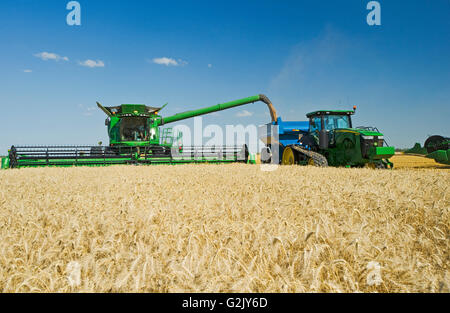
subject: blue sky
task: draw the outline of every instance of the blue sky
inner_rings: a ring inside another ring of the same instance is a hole
[[[366,22],[368,0],[326,1],[121,1],[81,0],[81,26],[67,26],[66,19],[68,1],[52,0],[1,0],[0,5],[0,103],[2,110],[0,126],[0,154],[5,154],[11,145],[34,144],[94,144],[100,141],[107,143],[103,112],[95,108],[95,100],[107,105],[126,103],[143,103],[155,106],[169,103],[162,113],[166,115],[263,93],[271,99],[280,115],[284,120],[304,120],[307,112],[319,109],[343,109],[358,105],[354,125],[378,126],[390,144],[407,148],[433,134],[450,135],[450,0],[425,1],[381,0],[381,26],[368,26]],[[203,124],[261,124],[269,122],[267,110],[261,102],[204,117]],[[178,64],[169,66],[153,63],[155,58],[171,58]]]

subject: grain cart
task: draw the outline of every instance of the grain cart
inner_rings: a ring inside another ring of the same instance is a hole
[[[164,117],[158,113],[165,107],[152,107],[141,104],[123,104],[119,106],[106,107],[97,102],[97,106],[108,116],[105,122],[109,138],[109,146],[11,146],[8,157],[2,158],[1,163],[2,168],[13,168],[51,166],[96,166],[120,164],[153,164],[202,163],[206,162],[217,163],[238,162],[255,163],[255,156],[249,153],[247,146],[183,146],[181,142],[182,134],[173,134],[172,128],[161,128],[161,126],[186,119],[247,104],[262,101],[268,105],[273,121],[276,117],[276,113],[269,99],[262,94],[238,100]]]
[[[387,159],[395,154],[394,147],[387,146],[383,134],[373,127],[353,127],[351,117],[355,113],[356,107],[351,110],[322,110],[311,112],[306,115],[309,121],[284,121],[279,117],[276,121],[259,128],[259,137],[266,145],[261,151],[261,162],[266,163],[279,163],[285,165],[299,164],[303,165],[360,167],[367,166],[373,168],[392,168],[393,164]]]

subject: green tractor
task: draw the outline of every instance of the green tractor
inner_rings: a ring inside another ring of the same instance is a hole
[[[237,146],[183,146],[182,141],[182,133],[174,134],[171,128],[162,128],[161,126],[186,119],[259,101],[267,104],[272,116],[276,113],[270,100],[262,94],[199,109],[176,114],[172,116],[164,117],[158,113],[165,107],[153,107],[140,104],[123,104],[119,106],[105,107],[97,102],[98,107],[108,116],[105,122],[109,138],[109,146],[12,146],[7,157],[1,159],[1,168],[41,167],[46,166],[97,166],[123,164],[166,164],[189,163],[228,163],[232,162],[255,163],[255,155],[248,152],[247,145]]]
[[[319,110],[307,114],[308,121],[298,122],[277,120],[260,128],[260,138],[266,145],[261,152],[261,162],[266,163],[279,163],[285,165],[299,164],[303,165],[326,166],[366,167],[377,168],[393,168],[393,163],[388,159],[395,154],[395,148],[387,145],[383,135],[375,127],[353,127],[351,117],[355,113],[356,107],[351,110]]]

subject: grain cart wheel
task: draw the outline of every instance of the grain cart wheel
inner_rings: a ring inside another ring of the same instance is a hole
[[[298,164],[298,156],[297,152],[293,150],[290,146],[288,146],[284,149],[282,157],[282,165],[291,165]]]

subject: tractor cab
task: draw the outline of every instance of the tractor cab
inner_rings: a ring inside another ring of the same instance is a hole
[[[309,146],[313,146],[317,143],[320,149],[328,149],[330,145],[334,145],[334,131],[337,129],[352,129],[352,124],[351,117],[355,112],[356,107],[352,110],[321,110],[308,113],[307,116],[309,119],[309,135],[304,140]]]
[[[354,110],[319,110],[321,111],[316,111],[306,114],[309,119],[309,133],[318,133],[323,130],[328,132],[337,129],[345,129],[352,128],[352,124],[351,117],[355,112]]]

